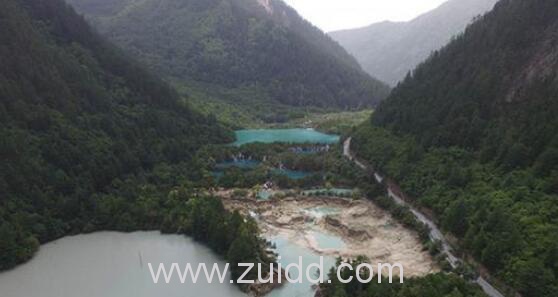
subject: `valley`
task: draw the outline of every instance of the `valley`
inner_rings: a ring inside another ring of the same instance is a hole
[[[427,231],[426,241],[421,230],[402,225],[401,218],[396,219],[385,209],[379,207],[367,198],[367,193],[356,188],[371,184],[381,184],[383,178],[376,173],[371,177],[367,166],[353,158],[350,152],[350,137],[344,143],[323,141],[328,138],[302,137],[311,143],[297,143],[297,138],[289,133],[304,135],[310,131],[305,129],[277,130],[262,129],[237,131],[237,137],[248,131],[251,136],[249,140],[257,143],[244,142],[233,151],[233,161],[217,163],[221,167],[227,164],[226,170],[236,167],[244,172],[244,176],[251,176],[252,172],[275,162],[289,166],[292,155],[303,155],[307,158],[322,160],[324,155],[345,164],[332,165],[336,167],[348,166],[350,172],[333,170],[330,166],[321,169],[327,172],[339,172],[353,176],[348,183],[344,178],[330,177],[326,179],[313,179],[312,162],[307,160],[296,170],[305,170],[307,174],[300,177],[287,176],[293,181],[289,182],[272,174],[260,173],[267,176],[259,183],[250,182],[250,177],[234,188],[221,188],[222,174],[217,181],[217,188],[210,193],[221,198],[226,209],[233,212],[238,211],[245,216],[255,219],[263,237],[270,242],[272,249],[278,256],[296,260],[293,249],[303,255],[303,260],[324,256],[327,267],[334,267],[336,258],[351,261],[363,257],[372,263],[400,263],[404,268],[405,279],[438,274],[446,264],[451,269],[459,269],[459,260],[452,255],[442,233],[434,223],[418,213],[416,226],[424,225]],[[287,284],[271,292],[269,296],[313,296],[315,287],[308,283],[304,285]],[[481,277],[477,281],[490,297],[503,296]],[[386,195],[405,210],[408,206],[389,189]],[[322,151],[311,151],[304,148],[314,148],[328,142],[332,148]],[[442,240],[441,250],[432,252],[432,244]],[[264,161],[258,161],[258,156],[263,156]],[[271,134],[282,136],[269,138]],[[257,144],[258,140],[269,144]],[[330,161],[318,161],[327,165]],[[270,151],[276,152],[275,157]]]
[[[434,0],[442,5],[426,13],[406,2],[409,7],[380,7],[385,0],[358,1],[362,11],[340,0],[292,2],[277,0],[0,0],[0,297],[254,296],[294,297],[558,297],[558,77],[558,3],[554,0]],[[228,268],[222,281],[153,283],[151,264],[202,264]],[[312,22],[327,12],[327,7],[337,7],[325,26],[343,29],[336,21],[355,21],[369,11],[378,14],[369,20],[383,21],[388,9],[402,17],[407,8],[414,12],[403,22],[385,21],[360,29],[326,33]],[[365,272],[373,281],[359,281],[359,267],[381,263],[401,265],[403,282]],[[298,263],[312,276],[324,275],[324,282],[277,283],[275,279],[301,276],[276,266]],[[275,273],[272,284],[258,279],[258,268],[245,272],[243,263],[262,269],[264,279]],[[313,265],[323,258],[323,268]]]
[[[271,251],[281,258],[280,262],[287,264],[296,262],[299,255],[303,257],[303,263],[313,263],[320,256],[324,257],[325,273],[336,265],[336,258],[355,259],[362,256],[374,263],[400,263],[403,267],[405,277],[419,277],[440,271],[440,267],[424,247],[421,239],[417,233],[401,225],[395,218],[366,199],[357,188],[346,188],[350,185],[340,177],[328,177],[328,182],[310,177],[312,165],[307,163],[309,175],[299,179],[288,175],[286,185],[293,188],[277,187],[286,181],[274,175],[263,174],[267,177],[263,183],[252,182],[254,186],[247,188],[217,188],[201,195],[220,197],[227,212],[240,214],[257,222],[260,237],[269,242]],[[151,292],[164,293],[173,296],[191,285],[175,283],[169,287],[164,287],[164,291],[142,283],[148,275],[146,263],[161,253],[168,263],[194,259],[201,262],[207,257],[216,257],[211,251],[204,252],[208,256],[182,254],[192,250],[190,241],[178,243],[177,237],[152,233],[97,233],[66,238],[44,245],[37,256],[27,264],[7,273],[0,274],[0,287],[4,283],[9,284],[9,296],[20,296],[40,291],[47,296],[57,296],[53,285],[60,286],[66,292],[72,292],[83,287],[77,282],[63,285],[58,278],[65,278],[73,263],[78,266],[87,264],[89,269],[80,273],[95,281],[88,285],[92,294],[107,286],[106,278],[99,278],[98,273],[107,273],[107,265],[94,259],[98,253],[86,254],[86,250],[97,249],[95,245],[106,245],[109,249],[103,248],[105,254],[112,249],[118,249],[122,255],[110,254],[120,259],[123,270],[109,273],[119,284],[119,289],[108,295],[128,294],[141,287],[146,297]],[[255,170],[264,163],[248,156],[250,151],[256,156],[263,153],[268,161],[274,162],[276,158],[286,158],[281,161],[288,164],[293,155],[302,155],[306,158],[331,159],[344,162],[338,136],[319,133],[313,130],[303,129],[280,130],[249,130],[237,131],[237,143],[232,146],[220,146],[214,149],[236,152],[236,160],[217,164],[221,170]],[[268,292],[267,296],[314,296],[317,287],[305,282],[301,284],[286,284],[269,292],[269,288],[257,286],[250,289],[250,295],[260,296]],[[218,296],[225,291],[227,296],[244,295],[237,288],[226,285],[204,285],[204,296]],[[22,281],[30,281],[42,274],[46,268],[54,275],[50,282],[34,282],[33,286],[19,287],[9,280],[17,278]],[[263,198],[260,193],[267,184],[270,195]],[[48,266],[62,261],[69,266],[56,264],[55,270]],[[325,146],[332,146],[327,150],[309,150]],[[247,131],[253,131],[247,138],[242,134]],[[166,245],[169,240],[174,242],[171,247]],[[313,133],[317,138],[309,137],[308,133]],[[84,251],[81,245],[89,246]],[[332,185],[345,187],[336,189]],[[280,153],[273,155],[270,150]],[[220,186],[218,178],[215,186]],[[62,255],[69,255],[62,260]],[[298,150],[288,150],[294,147]]]

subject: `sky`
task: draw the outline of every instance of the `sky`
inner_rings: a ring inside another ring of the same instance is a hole
[[[321,29],[326,32],[343,29],[355,28],[369,25],[373,23],[387,20],[394,21],[408,21],[419,15],[435,8],[447,0],[283,0],[293,7],[305,18]]]

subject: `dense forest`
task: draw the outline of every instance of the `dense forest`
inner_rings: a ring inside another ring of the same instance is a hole
[[[232,134],[218,125],[214,120],[198,114],[182,103],[174,90],[148,73],[93,32],[83,19],[61,0],[0,0],[0,98],[0,270],[8,269],[30,258],[42,243],[70,234],[100,230],[119,230],[124,231],[161,229],[165,231],[189,234],[234,261],[252,259],[262,260],[259,237],[254,224],[224,210],[219,200],[197,195],[193,189],[202,175],[197,151],[204,144],[232,141]]]
[[[558,4],[554,1],[501,0],[493,11],[482,17],[446,47],[435,53],[407,77],[380,106],[370,121],[357,130],[354,144],[359,156],[365,158],[378,169],[399,182],[403,189],[416,204],[431,209],[443,228],[457,237],[466,251],[498,277],[527,297],[558,296],[558,254],[558,206],[558,121],[555,115],[558,111],[557,54]]]
[[[368,283],[362,283],[357,280],[356,269],[361,263],[370,263],[369,259],[359,258],[345,263],[350,264],[351,269],[346,267],[342,269],[339,275],[344,280],[352,280],[347,283],[341,283],[337,275],[337,268],[330,269],[328,276],[332,283],[325,283],[320,286],[320,295],[331,297],[439,297],[485,297],[484,293],[477,287],[469,283],[463,279],[453,274],[440,273],[434,274],[430,274],[424,277],[407,279],[401,284],[398,277],[393,277],[393,283],[389,283],[389,279],[381,279],[378,284],[378,271],[373,271],[373,280]],[[366,279],[370,276],[369,271],[365,268],[361,270],[360,278]],[[337,265],[342,263],[339,258]]]
[[[145,1],[123,0],[100,1],[92,0],[70,0],[72,4],[92,22],[101,33],[125,49],[156,72],[170,80],[192,97],[199,92],[202,100],[204,91],[228,104],[240,104],[250,110],[255,104],[266,113],[272,113],[277,105],[330,107],[341,108],[352,108],[374,105],[387,96],[389,90],[387,86],[368,76],[344,49],[322,32],[303,19],[291,8],[279,0],[153,0]]]

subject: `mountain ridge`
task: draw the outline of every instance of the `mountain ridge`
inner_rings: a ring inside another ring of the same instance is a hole
[[[162,76],[179,85],[193,85],[201,83],[225,87],[232,90],[247,88],[254,91],[258,102],[291,106],[308,106],[346,108],[356,108],[375,105],[388,95],[389,88],[364,72],[354,58],[328,36],[300,17],[296,11],[280,0],[260,1],[220,0],[156,1],[116,0],[99,3],[89,0],[71,0],[71,4],[91,21],[103,35],[121,46]]]
[[[232,141],[232,133],[222,127],[213,119],[203,116],[181,102],[177,93],[168,85],[150,74],[123,53],[95,33],[89,26],[70,6],[59,0],[0,0],[0,65],[0,161],[3,165],[0,174],[0,270],[9,269],[31,258],[41,244],[66,235],[107,229],[124,231],[153,228],[152,222],[136,207],[139,185],[149,184],[154,168],[171,170],[168,164],[187,167],[175,171],[175,179],[194,179],[201,175],[194,161],[197,151],[205,144]],[[132,220],[135,215],[144,219]],[[162,187],[163,181],[156,185]]]
[[[396,180],[416,203],[432,210],[444,230],[456,235],[462,246],[494,275],[526,297],[557,296],[556,280],[558,273],[558,244],[547,240],[558,233],[557,208],[558,178],[558,99],[558,3],[550,0],[500,0],[491,11],[472,24],[460,35],[421,64],[396,87],[388,98],[382,102],[369,122],[359,128],[355,142],[359,153],[381,170]]]
[[[397,22],[385,21],[373,24],[365,27],[331,32],[328,34],[356,57],[367,72],[392,85],[396,85],[410,71],[429,56],[431,52],[438,49],[450,41],[452,37],[462,32],[468,24],[472,22],[473,18],[491,9],[498,0],[475,0],[471,1],[451,0],[442,4],[438,7],[407,22]]]

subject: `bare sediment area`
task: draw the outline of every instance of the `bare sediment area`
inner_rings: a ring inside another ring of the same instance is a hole
[[[423,247],[417,234],[401,225],[387,213],[365,199],[356,200],[341,198],[296,196],[264,201],[258,201],[254,199],[234,199],[227,190],[217,194],[223,198],[224,206],[231,210],[237,210],[246,215],[256,217],[264,236],[268,238],[280,236],[289,240],[320,255],[348,258],[354,258],[358,256],[366,256],[372,264],[383,263],[393,264],[398,263],[404,266],[404,276],[420,276],[439,271],[433,259]]]

